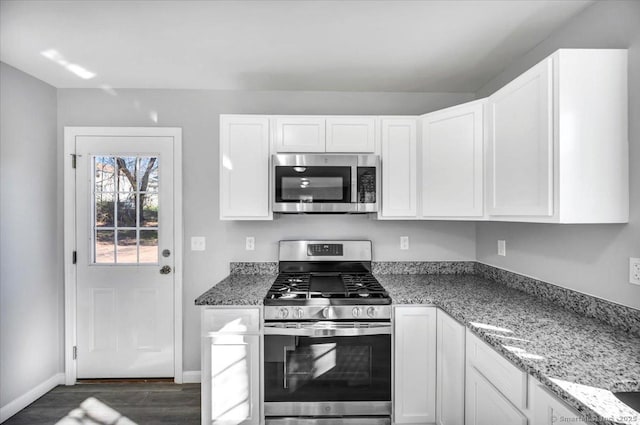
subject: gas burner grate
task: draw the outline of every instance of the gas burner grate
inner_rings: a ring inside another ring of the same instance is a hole
[[[371,273],[359,273],[357,274],[343,274],[342,279],[344,283],[346,291],[348,297],[360,297],[364,298],[369,297],[386,297],[389,295]]]
[[[280,273],[270,288],[268,295],[280,295],[290,293],[305,293],[309,291],[310,275],[305,273]]]

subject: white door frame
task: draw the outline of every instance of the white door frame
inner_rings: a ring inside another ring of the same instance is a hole
[[[73,261],[73,253],[76,249],[76,188],[75,171],[73,167],[73,156],[75,152],[75,139],[80,136],[126,136],[171,137],[173,141],[174,177],[174,275],[174,382],[183,383],[183,333],[182,328],[183,242],[182,191],[182,129],[173,127],[64,127],[64,155],[63,159],[64,175],[64,237],[65,337],[64,347],[65,369],[65,385],[75,385],[77,377],[77,364],[74,358],[74,347],[77,341],[76,326],[76,292],[77,280],[76,267]]]

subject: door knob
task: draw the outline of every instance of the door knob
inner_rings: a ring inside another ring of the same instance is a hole
[[[166,265],[160,269],[160,274],[169,274],[172,270],[170,266]]]

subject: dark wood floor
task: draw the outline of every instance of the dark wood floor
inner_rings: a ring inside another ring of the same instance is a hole
[[[58,386],[23,410],[6,421],[2,425],[35,425],[54,424],[72,410],[89,397],[94,397],[141,425],[150,424],[158,424],[193,425],[200,424],[200,384],[185,384],[181,385],[165,382],[153,382],[151,383],[84,383],[73,386]]]

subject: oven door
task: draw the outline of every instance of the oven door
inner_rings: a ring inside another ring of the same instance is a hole
[[[357,212],[356,196],[357,170],[357,155],[308,155],[280,154],[273,157],[274,170],[273,199],[273,212]]]
[[[381,322],[328,322],[286,323],[265,323],[264,350],[264,384],[265,416],[291,417],[300,416],[311,417],[334,416],[389,416],[391,412],[391,324]]]

